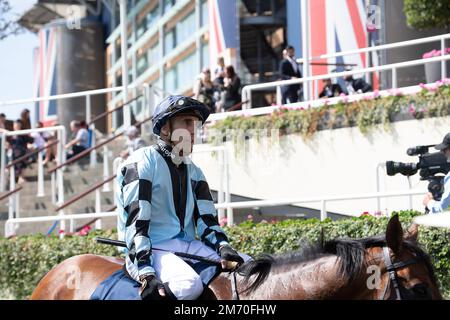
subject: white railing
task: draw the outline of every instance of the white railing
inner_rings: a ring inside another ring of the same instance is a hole
[[[304,76],[307,77],[310,75],[311,63],[313,61],[321,60],[352,55],[366,54],[366,59],[368,62],[368,54],[371,52],[377,52],[379,51],[397,48],[408,47],[420,44],[432,42],[440,41],[441,54],[444,55],[445,53],[445,40],[450,38],[450,34],[444,34],[442,35],[434,36],[430,37],[411,40],[404,41],[395,43],[369,47],[363,48],[360,49],[321,55],[306,59],[298,59],[297,62],[304,64],[304,68],[305,72]],[[309,82],[306,82],[303,91],[305,96],[305,100],[312,100],[311,90],[311,86]],[[446,77],[445,63],[442,60],[441,64],[441,68],[442,78]],[[317,93],[318,83],[315,81],[316,95]],[[366,74],[367,79],[368,74]],[[279,96],[279,91],[277,93]]]
[[[356,194],[339,196],[335,196],[308,198],[289,199],[269,200],[246,201],[240,202],[227,202],[219,204],[215,204],[215,209],[221,209],[225,208],[229,209],[236,208],[255,208],[276,206],[283,205],[289,205],[311,203],[318,202],[322,204],[321,214],[320,217],[323,222],[328,216],[326,209],[326,204],[329,202],[342,201],[350,201],[366,199],[374,199],[395,197],[426,194],[426,190],[407,190],[409,191],[404,191],[377,193]],[[15,224],[24,223],[35,223],[53,221],[61,221],[94,218],[117,217],[117,212],[99,212],[95,213],[76,214],[61,216],[50,216],[8,219],[5,224],[5,238],[14,235],[15,229]],[[229,226],[233,224],[233,215],[232,211],[226,211],[232,214],[227,219],[227,223]],[[339,215],[356,216],[349,214],[341,214]]]
[[[233,202],[217,204],[215,209],[226,208],[255,208],[276,206],[285,205],[316,203],[321,203],[321,210],[320,217],[323,222],[328,216],[326,207],[326,203],[340,201],[350,201],[368,199],[376,199],[406,196],[426,194],[427,190],[410,190],[406,191],[386,192],[380,192],[360,194],[353,194],[338,196],[332,196],[305,198],[276,199],[272,200],[261,200],[251,201]],[[346,214],[338,213],[341,215],[356,216],[351,214]],[[233,222],[233,217],[227,217],[227,219],[231,219]]]
[[[252,108],[251,95],[252,91],[264,89],[277,89],[277,105],[280,106],[281,102],[280,90],[278,88],[284,85],[300,84],[312,82],[325,79],[331,79],[364,73],[367,73],[390,70],[392,73],[392,89],[397,89],[397,70],[400,69],[435,62],[443,62],[445,67],[445,61],[450,60],[450,54],[446,54],[437,57],[427,58],[391,64],[367,68],[355,70],[319,75],[310,77],[287,80],[283,80],[265,83],[244,86],[242,90],[242,101],[249,101],[243,104],[242,113],[244,113],[246,109]],[[313,101],[318,99],[313,99],[313,100],[302,102],[302,104],[308,105]],[[443,70],[442,79],[446,79],[445,70]],[[214,114],[210,118],[213,120],[217,120]],[[336,97],[336,99],[342,100],[346,97]]]

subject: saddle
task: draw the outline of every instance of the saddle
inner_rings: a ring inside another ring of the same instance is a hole
[[[133,279],[126,270],[125,264],[121,269],[115,272],[101,283],[90,297],[90,300],[142,300],[139,293],[140,283]],[[189,263],[190,265],[199,275],[204,285],[204,289],[203,293],[198,299],[213,299],[214,296],[208,286],[221,272],[221,269],[217,266],[201,262],[194,263]]]

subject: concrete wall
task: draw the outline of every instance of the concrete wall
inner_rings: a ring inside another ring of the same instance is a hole
[[[281,137],[279,143],[270,144],[268,138],[262,139],[259,143],[253,139],[248,140],[248,153],[242,147],[237,155],[231,142],[225,143],[231,155],[230,160],[231,179],[230,184],[231,193],[251,198],[266,199],[304,198],[326,196],[335,196],[359,193],[376,192],[376,168],[378,164],[390,160],[408,162],[417,162],[419,158],[406,155],[406,149],[412,146],[439,143],[450,128],[450,117],[405,121],[393,123],[388,132],[382,126],[374,129],[364,136],[358,128],[349,128],[319,131],[307,142],[298,134]],[[193,154],[193,161],[202,168],[212,189],[218,190],[220,173],[217,156],[213,157],[208,153]],[[327,210],[339,213],[359,214],[365,211],[373,212],[377,210],[377,200],[360,200],[356,201],[335,202],[327,204]],[[404,191],[408,189],[408,182],[406,177],[399,175],[388,177],[384,170],[380,170],[381,191]],[[380,202],[382,212],[409,208],[409,197],[385,199]],[[427,182],[420,182],[418,174],[411,178],[413,188],[426,190]],[[423,210],[422,201],[423,196],[414,196],[413,201],[414,209]],[[320,209],[320,203],[302,206]],[[209,146],[199,145],[193,150],[200,150]]]

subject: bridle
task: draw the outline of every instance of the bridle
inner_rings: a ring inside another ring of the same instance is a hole
[[[389,280],[387,283],[383,292],[380,296],[380,300],[384,300],[389,288],[392,282],[396,295],[396,300],[402,300],[402,296],[398,280],[397,274],[397,270],[404,268],[410,265],[418,263],[417,259],[410,259],[406,261],[396,262],[398,263],[393,263],[390,257],[389,247],[385,246],[381,249],[383,249],[383,256],[386,269],[389,275]]]

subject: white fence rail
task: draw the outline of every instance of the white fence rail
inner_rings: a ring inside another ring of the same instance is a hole
[[[241,113],[250,114],[244,110],[252,108],[252,100],[251,95],[252,91],[264,89],[277,89],[277,88],[285,85],[302,84],[309,83],[325,79],[331,79],[364,73],[367,73],[383,71],[392,71],[392,88],[397,89],[397,70],[400,69],[419,65],[423,65],[427,63],[440,62],[445,65],[445,61],[450,60],[450,54],[447,54],[436,57],[420,59],[410,61],[391,64],[349,71],[339,72],[296,79],[275,81],[273,82],[249,85],[243,87],[242,92],[242,101],[249,101],[243,104]],[[281,101],[280,90],[277,90],[277,106],[282,105]],[[442,71],[442,79],[446,79],[445,68]],[[317,99],[313,99],[302,103],[308,104]],[[212,115],[210,120],[217,120],[217,118]],[[343,101],[345,97],[336,97]]]
[[[216,209],[228,209],[227,214],[231,214],[227,218],[227,223],[229,226],[233,224],[234,219],[232,208],[255,208],[276,206],[285,205],[304,204],[309,203],[320,202],[322,205],[321,213],[320,217],[323,222],[328,216],[326,205],[328,202],[339,201],[352,201],[366,199],[377,199],[425,194],[427,190],[410,190],[406,191],[386,192],[344,195],[340,196],[332,196],[308,198],[268,200],[247,201],[239,202],[226,202],[214,205]],[[117,212],[98,212],[96,213],[92,213],[65,215],[50,216],[22,218],[7,219],[5,226],[5,237],[13,236],[16,228],[15,225],[22,223],[36,223],[41,222],[73,220],[91,218],[117,217]],[[341,215],[356,216],[349,214],[343,214]]]

